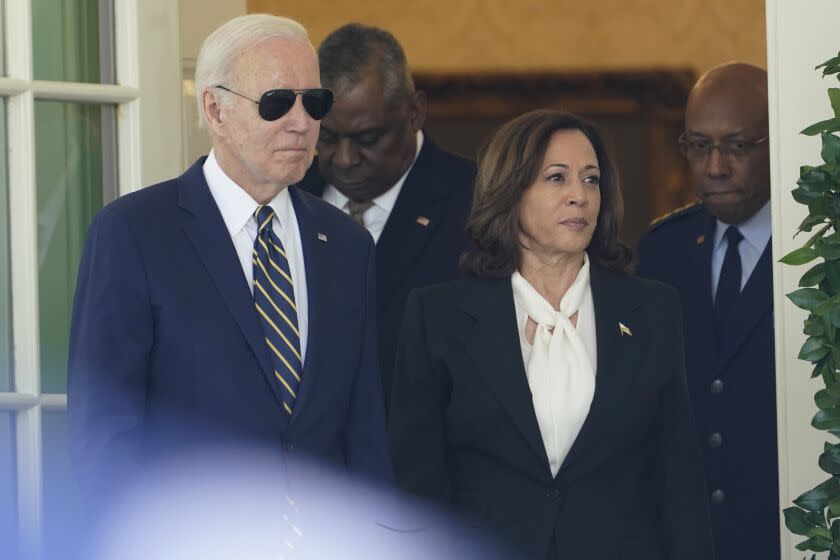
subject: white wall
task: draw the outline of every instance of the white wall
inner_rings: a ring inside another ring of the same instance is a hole
[[[118,30],[130,35],[137,34],[125,40],[136,42],[136,50],[128,49],[123,54],[118,47],[118,55],[127,57],[121,66],[127,69],[125,78],[119,81],[140,88],[141,97],[136,107],[132,104],[122,109],[128,112],[138,110],[140,152],[141,152],[139,181],[121,185],[122,191],[126,192],[180,175],[183,169],[182,159],[178,156],[182,143],[182,111],[179,94],[180,60],[178,36],[179,30],[178,11],[170,0],[139,0],[135,2],[123,2],[131,12],[124,14],[127,19]],[[122,177],[138,177],[132,170],[125,170]],[[121,134],[120,141],[124,143],[131,141]],[[121,146],[120,153],[124,153],[130,146]],[[130,161],[123,161],[119,165],[131,165]],[[136,28],[131,20],[136,17]],[[135,67],[133,60],[138,60],[139,64]]]
[[[835,78],[822,79],[814,67],[836,54],[840,48],[840,36],[836,31],[836,22],[840,20],[840,3],[835,0],[766,0],[770,110],[770,136],[772,175],[773,247],[775,261],[801,244],[807,239],[802,234],[794,240],[793,236],[807,209],[793,200],[790,193],[798,178],[800,164],[821,164],[819,139],[797,134],[807,125],[832,116],[825,88],[839,86]],[[780,496],[782,509],[792,504],[790,500],[829,477],[815,466],[826,435],[810,427],[810,419],[816,411],[812,396],[821,385],[821,379],[809,380],[811,367],[795,358],[805,338],[801,331],[805,312],[794,307],[783,295],[797,289],[798,279],[808,267],[792,267],[775,262],[774,267],[774,286],[779,444]],[[783,559],[798,560],[806,555],[792,547],[803,539],[790,534],[782,525]]]
[[[182,160],[184,168],[191,165],[198,157],[207,153],[211,146],[208,134],[197,126],[197,113],[193,88],[194,64],[202,42],[206,36],[227,20],[246,14],[246,0],[180,0],[182,74],[183,146]]]

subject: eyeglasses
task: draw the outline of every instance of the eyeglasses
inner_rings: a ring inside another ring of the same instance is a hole
[[[736,159],[742,158],[759,145],[767,141],[768,137],[763,137],[751,140],[745,139],[725,139],[718,142],[713,142],[707,138],[688,138],[684,132],[679,139],[680,150],[687,159],[694,160],[700,160],[708,157],[716,147],[721,156],[726,157],[732,157]]]
[[[260,97],[259,102],[221,85],[215,85],[214,87],[228,92],[248,100],[258,105],[259,116],[266,121],[277,120],[289,112],[295,103],[297,96],[301,95],[303,105],[307,113],[315,120],[321,120],[329,111],[333,103],[333,94],[330,90],[321,88],[315,89],[292,90],[288,89],[275,89],[267,91]]]

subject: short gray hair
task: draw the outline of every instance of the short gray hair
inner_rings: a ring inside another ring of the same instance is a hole
[[[362,81],[367,70],[375,63],[382,85],[386,102],[390,103],[406,95],[414,93],[415,85],[403,49],[393,35],[386,30],[357,23],[350,23],[339,28],[326,37],[317,50],[323,87],[331,89],[337,95]]]
[[[237,59],[242,52],[266,40],[274,38],[282,38],[309,42],[308,32],[300,23],[288,18],[266,14],[250,14],[234,18],[222,25],[210,34],[203,42],[197,58],[195,73],[195,90],[199,119],[199,127],[206,126],[202,99],[204,91],[216,85],[230,83]]]

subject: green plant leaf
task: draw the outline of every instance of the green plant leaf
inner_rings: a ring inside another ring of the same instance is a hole
[[[835,262],[826,263],[825,271],[827,279],[831,287],[836,293],[840,293],[840,263]]]
[[[825,389],[832,397],[837,399],[840,400],[840,384],[835,383],[829,386]]]
[[[837,214],[833,205],[833,199],[826,195],[822,195],[814,201],[808,203],[809,213],[816,215],[822,214],[836,216]]]
[[[836,88],[828,88],[828,94],[830,101],[835,117],[840,117],[840,89]]]
[[[833,475],[840,474],[840,445],[834,445],[830,449],[819,456],[818,463],[819,467],[825,472]]]
[[[825,316],[835,309],[839,302],[836,296],[824,301],[811,310],[812,314],[816,316]],[[829,325],[831,324],[829,318]]]
[[[825,410],[835,408],[840,401],[839,401],[830,394],[827,389],[821,389],[815,394],[814,399],[815,403],[819,409]]]
[[[822,143],[821,158],[827,163],[836,163],[840,157],[840,138],[830,133],[822,133],[821,136]]]
[[[824,244],[818,249],[818,254],[826,260],[835,260],[840,258],[840,245],[830,245]]]
[[[799,353],[798,358],[805,361],[816,362],[820,360],[827,355],[831,350],[831,346],[827,345],[822,337],[809,337],[803,345]]]
[[[824,537],[818,536],[807,539],[795,546],[799,551],[804,551],[808,550],[818,552],[823,552],[828,551],[831,547],[832,541]]]
[[[798,227],[799,232],[808,232],[812,231],[814,226],[818,225],[825,222],[827,216],[823,215],[808,215],[802,222]]]
[[[828,317],[831,322],[832,326],[836,328],[840,328],[840,305],[836,306],[829,312]]]
[[[832,500],[829,504],[829,510],[832,515],[836,516],[840,516],[840,498]],[[840,519],[831,526],[833,531],[836,524],[840,528]],[[840,540],[840,538],[837,539]]]
[[[817,552],[824,552],[830,550],[833,544],[832,540],[829,532],[829,536],[827,537],[823,535],[817,535],[810,537],[811,545],[810,550]]]
[[[794,504],[807,511],[821,514],[830,501],[836,498],[840,498],[840,481],[834,478],[830,478],[812,489],[802,494],[794,500]]]
[[[821,304],[828,301],[829,297],[822,291],[816,288],[800,288],[786,295],[794,305],[803,309],[810,311],[814,309]]]
[[[801,276],[799,283],[799,287],[806,287],[815,286],[825,278],[825,263],[818,263]]]
[[[813,369],[812,373],[810,377],[812,379],[821,375],[824,368],[824,364],[822,362],[818,363],[817,363]]]
[[[808,263],[818,257],[816,250],[810,247],[803,247],[790,252],[779,260],[781,263],[795,266]]]
[[[807,127],[800,132],[800,134],[808,136],[814,136],[823,132],[831,132],[840,131],[840,119],[834,118],[824,120],[813,124]]]
[[[812,168],[801,174],[800,178],[796,183],[805,191],[814,194],[822,194],[829,190],[834,184],[831,174],[820,168]]]
[[[830,59],[815,67],[815,70],[826,67],[833,64],[837,64],[840,59],[840,53],[839,51],[837,57],[833,57]]]
[[[831,538],[831,533],[829,529],[822,527],[816,527],[809,530],[807,534],[809,538],[821,537],[830,540]],[[829,544],[829,549],[831,546]]]
[[[783,510],[785,520],[785,524],[789,531],[797,535],[806,535],[808,531],[815,526],[809,522],[806,516],[808,512],[798,507],[788,507]]]
[[[820,318],[814,317],[806,320],[803,330],[804,334],[811,336],[824,336],[826,333],[826,328],[824,323]]]
[[[822,430],[840,429],[840,409],[835,408],[828,410],[819,410],[814,416],[811,423],[814,428]],[[810,511],[814,511],[808,507],[801,506]],[[840,496],[840,488],[838,488],[838,496]]]
[[[801,187],[797,187],[791,191],[792,196],[796,202],[809,206],[820,199],[826,196],[822,193],[818,193],[807,190]]]

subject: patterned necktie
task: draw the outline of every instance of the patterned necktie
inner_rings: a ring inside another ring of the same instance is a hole
[[[253,254],[253,268],[254,298],[257,311],[261,321],[274,368],[274,377],[282,397],[284,411],[291,415],[293,411],[302,372],[302,360],[300,352],[300,340],[293,284],[287,256],[280,240],[274,233],[271,223],[275,213],[270,206],[260,206],[255,213],[258,226],[258,233],[255,240]]]
[[[715,316],[718,333],[722,333],[740,294],[742,277],[742,266],[738,246],[743,237],[736,226],[729,226],[725,233],[728,244],[721,270],[715,298]]]
[[[374,204],[373,201],[357,201],[349,200],[348,203],[349,213],[350,217],[360,225],[365,227],[364,218],[364,213]]]

